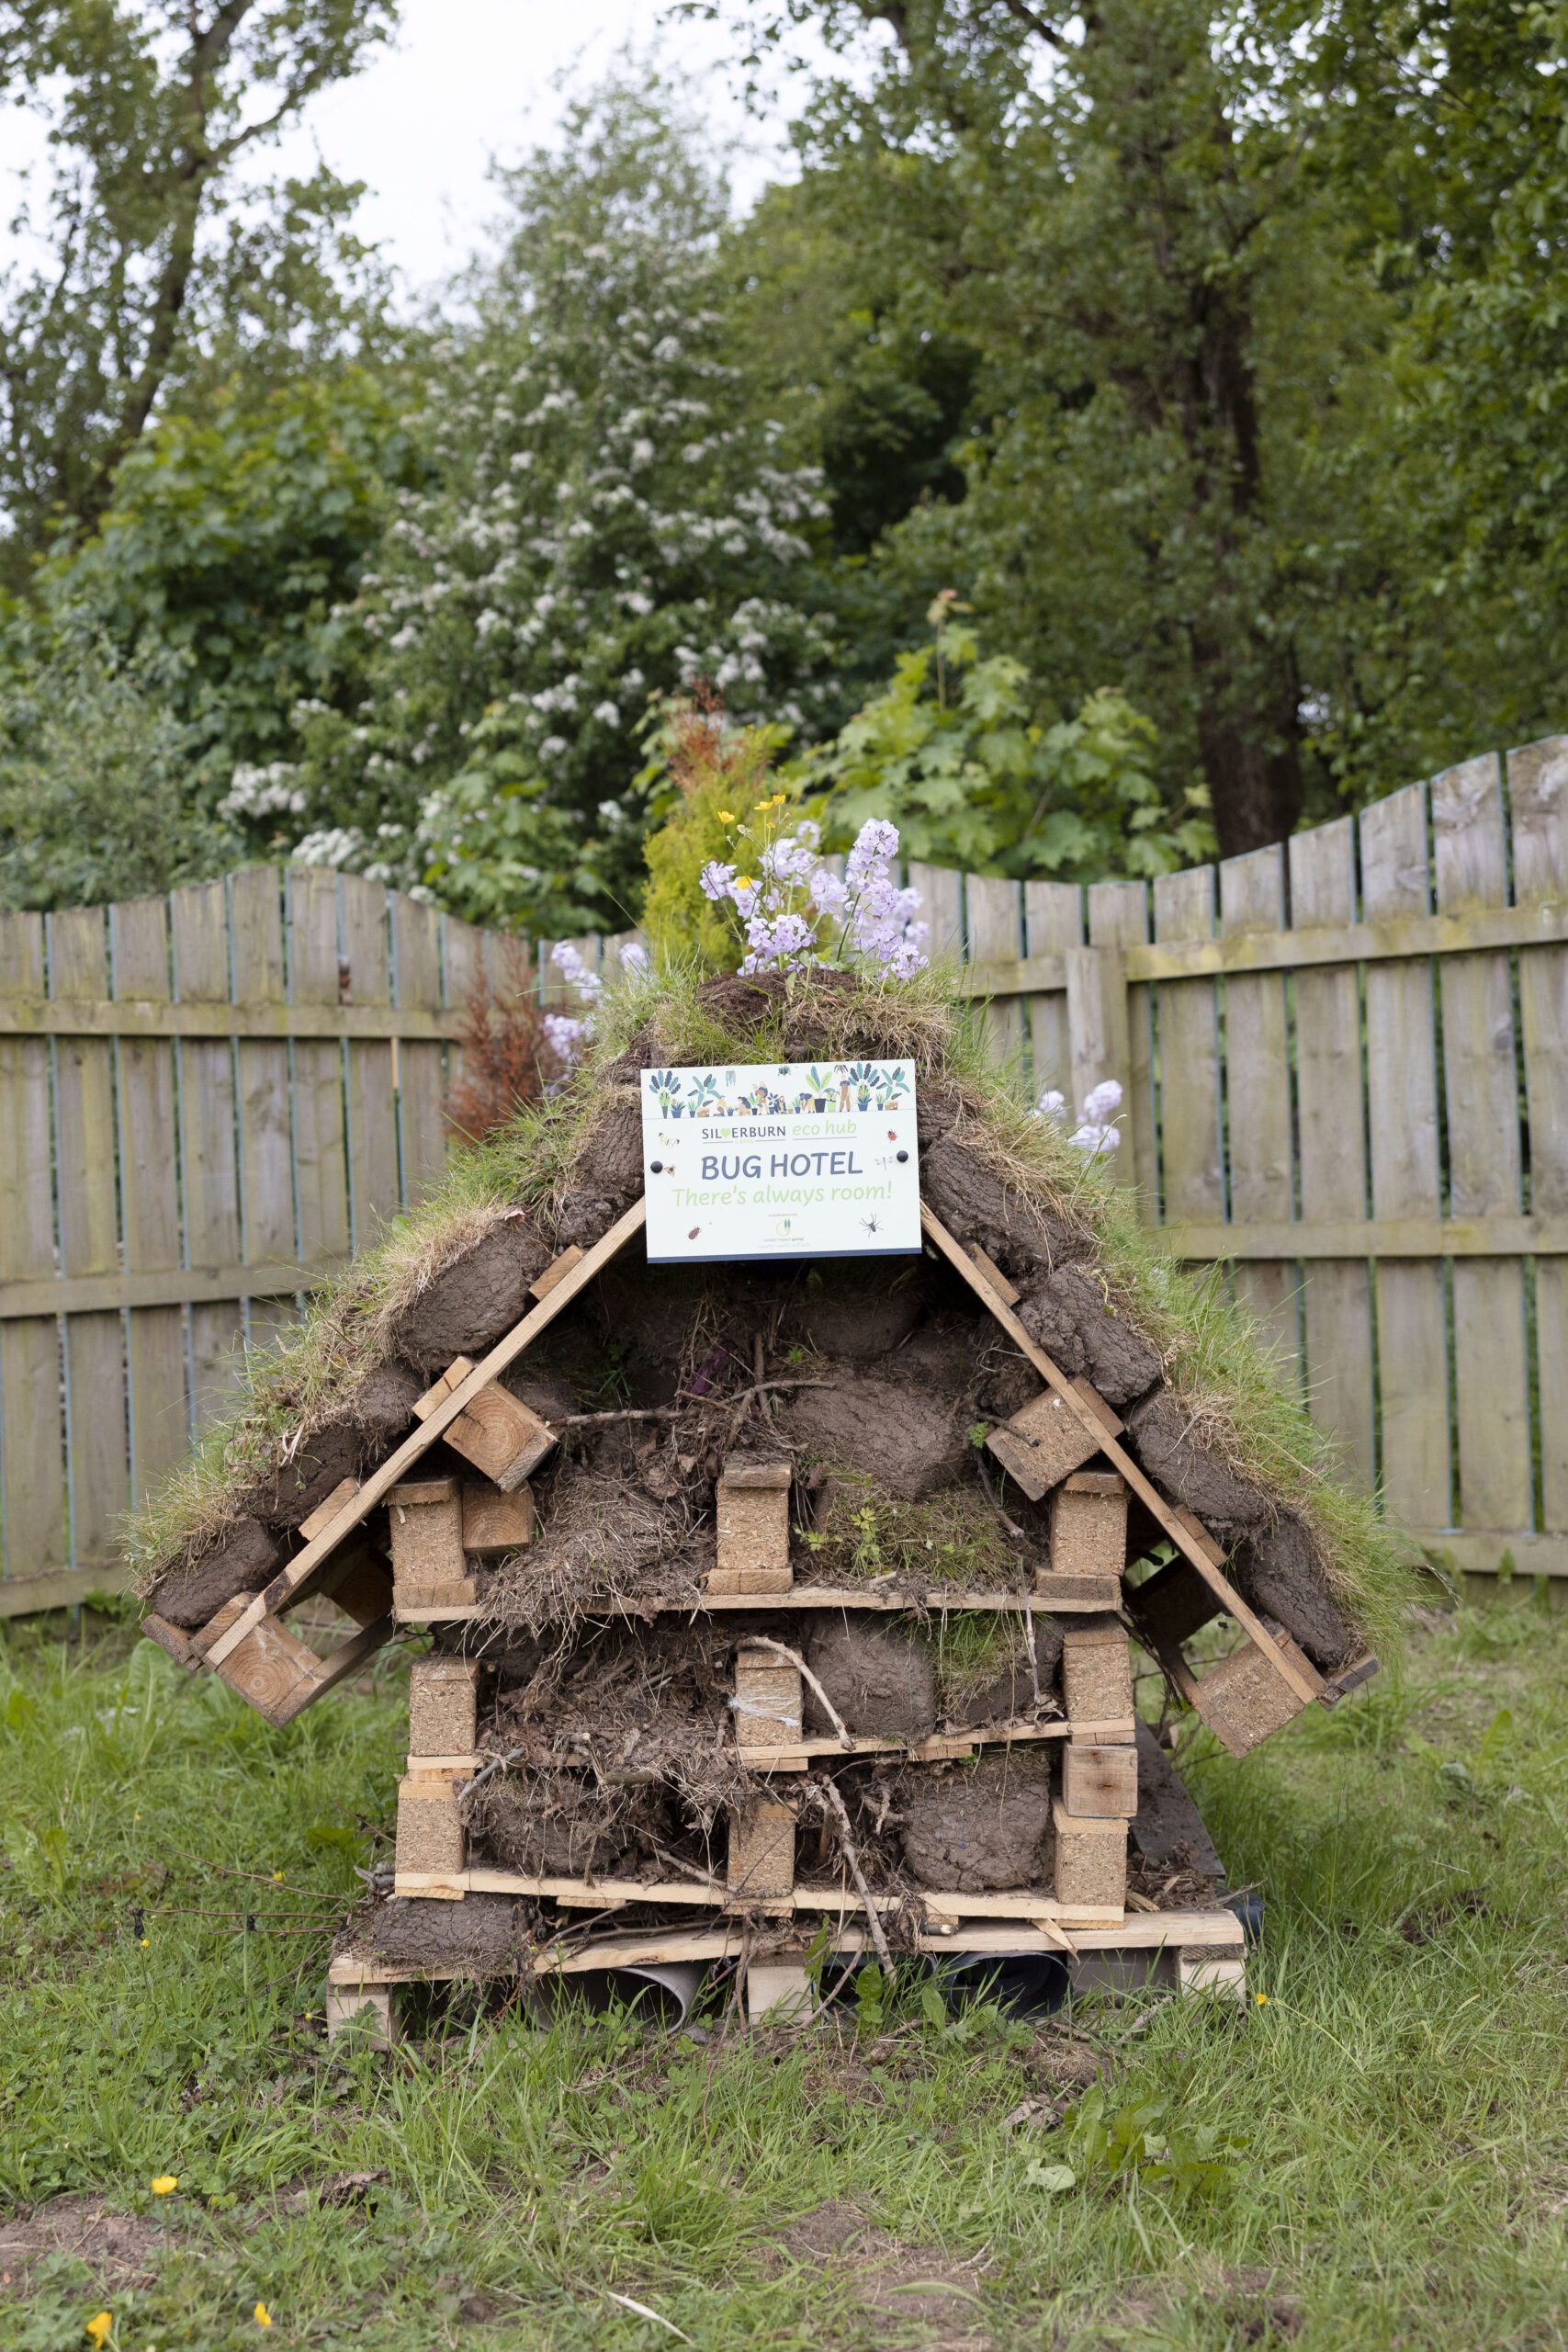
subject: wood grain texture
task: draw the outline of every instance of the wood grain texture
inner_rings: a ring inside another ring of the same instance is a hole
[[[924,949],[932,961],[962,961],[964,950],[964,877],[953,871],[912,862],[908,868],[909,885],[920,893],[921,904],[919,918],[929,929]]]
[[[1538,1216],[1568,1211],[1568,948],[1542,946],[1520,950],[1518,981],[1529,1143],[1529,1205]],[[1516,896],[1522,909],[1568,892],[1568,738],[1555,737],[1510,753],[1507,765]],[[1542,1507],[1546,1530],[1568,1531],[1568,1265],[1538,1261],[1535,1268]]]
[[[357,1040],[344,1044],[351,1245],[357,1251],[373,1246],[401,1204],[392,1043]],[[339,876],[341,933],[349,1002],[390,1003],[388,893],[382,884],[359,875]]]
[[[409,1042],[399,1048],[397,1095],[401,1188],[407,1204],[418,1203],[439,1181],[446,1166],[446,1138],[443,1113],[445,1048],[437,1043]],[[400,1008],[441,1009],[442,1001],[440,918],[436,911],[398,892],[391,895],[390,906],[395,999]]]
[[[1236,1225],[1288,1222],[1293,1216],[1292,1152],[1287,991],[1282,975],[1234,975],[1224,986],[1226,1135],[1230,1216]],[[1238,1237],[1235,1277],[1236,1295],[1261,1323],[1286,1386],[1299,1388],[1301,1371],[1300,1269],[1293,1261],[1246,1261],[1244,1237]],[[1221,862],[1219,875],[1221,932],[1229,939],[1285,929],[1285,865],[1283,849],[1277,845]]]
[[[1022,952],[1022,901],[1020,883],[1006,878],[970,877],[966,884],[968,957],[972,961],[1015,961]],[[983,1014],[987,1056],[1000,1068],[1013,1071],[1021,1087],[1023,1080],[1024,1019],[1022,1001],[1015,997],[990,1001]]]
[[[61,1361],[57,1326],[52,1317],[17,1319],[0,1328],[0,1424],[3,1428],[4,1566],[6,1578],[38,1577],[64,1566],[68,1558],[67,1498],[61,1405]],[[51,1178],[50,1048],[43,1039],[0,1037],[0,1279],[43,1275],[55,1270],[55,1235]],[[44,921],[35,913],[0,913],[0,991],[43,993],[45,968]]]
[[[1518,1261],[1464,1261],[1452,1268],[1455,1374],[1458,1408],[1460,1521],[1465,1525],[1528,1527],[1533,1515],[1523,1271]],[[1511,959],[1506,952],[1446,957],[1441,967],[1442,1036],[1451,1204],[1456,1216],[1518,1213],[1522,1169]],[[1431,787],[1437,895],[1440,910],[1502,904],[1508,895],[1505,825],[1498,762],[1490,756],[1447,772]]]
[[[293,1159],[290,1047],[283,1042],[244,1040],[236,1045],[242,1239],[244,1261],[255,1264],[293,1262],[299,1258]],[[235,876],[230,885],[231,945],[234,995],[244,1002],[283,1003],[287,998],[282,885],[277,872],[259,867]],[[252,1303],[245,1322],[248,1344],[262,1344],[292,1314],[289,1306]]]
[[[299,1256],[308,1262],[342,1256],[351,1248],[343,1045],[337,1042],[296,1041],[291,1048],[295,1184],[299,1228]],[[291,868],[286,876],[289,991],[292,1000],[335,1006],[340,1001],[337,876],[323,868]]]
[[[1142,1214],[1147,1222],[1156,1222],[1158,1192],[1157,1138],[1154,1103],[1150,990],[1146,984],[1125,984],[1126,1070],[1090,1068],[1089,1054],[1073,1054],[1074,1087],[1072,1109],[1077,1111],[1084,1092],[1099,1077],[1118,1076],[1125,1088],[1123,1108],[1118,1121],[1123,1140],[1111,1163],[1114,1173],[1136,1186]],[[1148,939],[1148,894],[1143,883],[1103,883],[1090,886],[1088,892],[1088,940],[1095,947],[1118,950]],[[1073,1017],[1069,1008],[1069,1035]]]
[[[1364,1218],[1367,1207],[1359,995],[1357,972],[1352,968],[1311,970],[1295,977],[1295,1009],[1300,1136],[1302,1217]],[[1312,1419],[1337,1442],[1349,1466],[1369,1486],[1373,1475],[1371,1295],[1365,1264],[1314,1262],[1304,1270],[1303,1326],[1307,1392]],[[1293,923],[1348,923],[1355,915],[1354,822],[1346,819],[1293,838],[1288,847]]]
[[[173,1043],[166,1040],[126,1038],[118,1044],[119,1155],[123,1250],[128,1271],[167,1270],[180,1265],[179,1159]],[[129,1317],[130,1418],[132,1497],[138,1502],[184,1458],[190,1437],[184,1313],[178,1306],[134,1309]],[[168,913],[164,899],[149,899],[118,904],[109,910],[113,985],[116,997],[164,1002],[171,1001]]]
[[[118,1274],[120,1266],[114,1047],[108,1039],[73,1036],[59,1039],[55,1048],[55,1103],[61,1276]],[[108,1561],[116,1549],[118,1522],[130,1504],[124,1317],[112,1311],[69,1316],[64,1331],[72,1558],[84,1562]],[[102,907],[60,911],[50,920],[50,986],[55,994],[108,996],[107,922]]]
[[[1164,1218],[1224,1219],[1226,1204],[1220,1114],[1218,1012],[1214,981],[1201,978],[1157,984],[1154,991],[1158,1050],[1162,1210]],[[1207,938],[1213,933],[1215,876],[1212,866],[1158,877],[1153,890],[1156,933],[1159,942]]]
[[[1031,1071],[1030,1091],[1034,1099],[1049,1088],[1067,1094],[1071,1082],[1065,972],[1062,989],[1026,996]],[[1024,884],[1026,956],[1064,955],[1066,949],[1083,943],[1083,895],[1079,886],[1044,882]]]
[[[1404,1522],[1428,1526],[1448,1523],[1451,1501],[1443,1272],[1437,1263],[1393,1260],[1381,1261],[1376,1273],[1382,1482],[1392,1513]],[[1371,1196],[1377,1216],[1435,1215],[1441,1206],[1433,978],[1429,961],[1421,958],[1370,966],[1365,976]],[[1368,808],[1359,820],[1363,899],[1369,917],[1426,913],[1430,891],[1426,793],[1418,785]]]
[[[242,1234],[234,1047],[229,1040],[186,1039],[176,1045],[186,1261],[190,1268],[217,1270],[231,1266],[241,1258]],[[169,899],[175,991],[180,998],[217,999],[230,993],[230,929],[227,893],[221,881],[175,891]],[[199,1433],[232,1399],[243,1354],[245,1318],[238,1302],[192,1304],[190,1313],[192,1419]]]

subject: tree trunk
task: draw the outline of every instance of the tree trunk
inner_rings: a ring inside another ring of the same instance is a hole
[[[1281,694],[1273,710],[1258,706],[1240,709],[1224,690],[1231,655],[1214,640],[1193,645],[1199,693],[1198,733],[1204,775],[1209,787],[1220,856],[1229,857],[1287,840],[1300,818],[1303,797],[1293,687]]]

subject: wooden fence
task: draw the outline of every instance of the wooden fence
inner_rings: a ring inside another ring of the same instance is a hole
[[[1023,885],[914,867],[937,948],[962,956],[993,1047],[1032,1091],[1058,1085],[1073,1102],[1108,1075],[1126,1088],[1119,1170],[1188,1260],[1215,1265],[1269,1327],[1286,1378],[1397,1521],[1461,1569],[1568,1576],[1568,738],[1471,762],[1276,848],[1144,884]],[[160,899],[0,922],[0,1614],[68,1601],[114,1578],[115,1525],[130,1500],[179,1458],[230,1387],[238,1346],[262,1340],[296,1312],[300,1293],[439,1173],[446,1148],[439,1110],[457,1003],[490,949],[484,934],[357,876],[258,870]]]
[[[488,950],[485,934],[362,877],[306,869],[255,869],[163,898],[52,914],[0,914],[0,1615],[63,1603],[118,1580],[116,1530],[129,1505],[182,1457],[231,1386],[240,1352],[296,1316],[301,1294],[440,1174],[446,1152],[441,1107],[455,1012]]]

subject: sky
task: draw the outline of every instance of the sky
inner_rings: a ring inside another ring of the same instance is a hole
[[[358,219],[360,233],[380,241],[414,291],[431,286],[469,256],[497,207],[485,175],[492,154],[507,160],[555,130],[564,104],[557,80],[562,74],[591,80],[604,74],[630,43],[692,83],[720,140],[739,142],[730,171],[738,205],[749,202],[767,179],[788,170],[786,124],[782,111],[764,122],[749,114],[723,64],[739,45],[732,27],[662,21],[657,0],[404,0],[399,43],[352,80],[321,95],[276,152],[283,169],[309,169],[317,155],[342,176],[368,184]]]

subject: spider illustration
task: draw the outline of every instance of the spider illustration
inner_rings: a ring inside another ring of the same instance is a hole
[[[881,1229],[879,1220],[874,1215],[861,1220],[863,1230],[869,1236],[875,1236]]]

